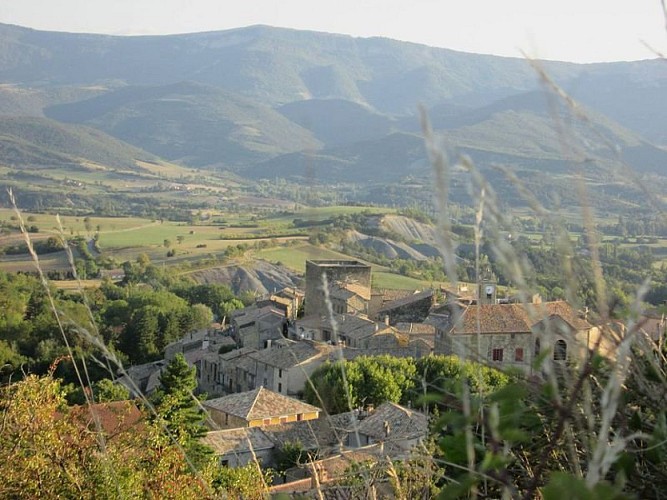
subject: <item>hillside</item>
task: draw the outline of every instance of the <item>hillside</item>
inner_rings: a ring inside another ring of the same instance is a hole
[[[523,59],[471,54],[380,38],[354,38],[349,36],[262,26],[255,26],[224,31],[178,35],[126,37],[45,32],[8,25],[0,25],[0,78],[7,83],[89,84],[107,81],[123,82],[129,85],[164,85],[190,80],[213,85],[246,95],[272,106],[313,98],[319,99],[338,98],[367,104],[384,113],[414,114],[418,102],[428,106],[454,101],[460,105],[480,106],[504,97],[535,88],[538,82],[535,73]],[[631,74],[633,87],[645,87],[667,79],[667,69],[658,61],[588,65],[552,62],[545,63],[544,68],[557,81],[562,83],[586,81],[581,78],[606,78],[610,75]]]
[[[328,148],[315,152],[301,152],[281,156],[246,169],[243,174],[257,178],[284,177],[314,179],[320,182],[336,182],[343,181],[365,183],[382,183],[396,180],[412,172],[423,174],[429,172],[429,166],[425,159],[424,140],[418,135],[398,132],[380,138]]]
[[[554,81],[581,99],[583,120],[562,108],[541,90],[536,72],[525,60],[459,52],[380,38],[365,38],[259,26],[216,32],[161,36],[122,37],[45,32],[0,24],[0,113],[13,118],[45,115],[60,122],[93,127],[124,142],[185,167],[208,168],[212,174],[230,170],[249,179],[287,179],[321,184],[344,183],[359,186],[345,195],[362,201],[371,189],[373,203],[393,203],[383,187],[393,183],[398,191],[407,179],[430,187],[431,168],[427,160],[417,111],[419,103],[427,108],[435,130],[442,134],[451,155],[466,154],[489,176],[497,190],[516,203],[515,195],[493,168],[499,165],[510,167],[536,192],[570,201],[572,175],[581,171],[592,183],[591,198],[596,205],[622,207],[641,199],[642,193],[627,180],[636,176],[653,176],[649,185],[660,191],[665,181],[667,153],[649,141],[664,145],[667,114],[660,112],[667,95],[667,67],[659,60],[601,64],[543,63],[543,68]],[[88,161],[129,165],[137,154],[100,138],[107,146],[74,147],[66,141],[31,142],[30,136],[47,136],[35,120],[35,132],[7,136],[4,143],[5,163],[29,165],[60,164],[89,156]],[[463,173],[458,170],[453,199],[465,203],[469,198]]]
[[[82,101],[50,107],[45,110],[46,115],[64,122],[88,124],[164,158],[194,166],[215,165],[229,167],[242,165],[287,152],[318,148],[319,144],[308,131],[291,122],[274,110],[251,100],[215,87],[189,82],[153,87],[127,87]]]
[[[75,165],[87,162],[109,166],[137,169],[136,160],[156,160],[153,155],[122,142],[96,129],[83,126],[63,124],[49,119],[33,117],[4,117],[0,122],[0,165],[22,169],[30,166],[55,167],[66,165]]]
[[[215,267],[190,273],[195,282],[205,284],[216,284],[223,283],[228,284],[235,294],[249,291],[260,295],[264,295],[284,288],[297,286],[302,280],[296,273],[282,266],[278,266],[258,259],[250,265],[236,265]]]
[[[292,121],[313,132],[314,136],[327,146],[333,146],[380,138],[390,133],[396,128],[394,120],[357,103],[340,99],[309,99],[288,104],[278,108],[281,113]]]

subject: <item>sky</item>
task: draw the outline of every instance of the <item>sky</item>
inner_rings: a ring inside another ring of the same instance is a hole
[[[667,53],[667,29],[660,0],[338,0],[334,1],[306,0],[0,0],[0,22],[44,30],[122,35],[150,35],[222,30],[258,24],[345,34],[364,37],[378,36],[471,52],[520,57],[524,53],[532,57],[579,62],[634,60],[656,57],[656,52]]]

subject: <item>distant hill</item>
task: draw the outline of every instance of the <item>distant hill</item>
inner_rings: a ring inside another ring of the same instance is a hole
[[[430,115],[434,127],[441,134],[450,153],[469,155],[476,164],[483,169],[496,165],[512,166],[519,170],[550,172],[554,174],[573,174],[583,163],[586,174],[592,178],[624,176],[625,165],[631,166],[637,173],[667,174],[667,152],[648,143],[635,133],[623,127],[601,114],[583,107],[578,109],[585,118],[581,120],[557,103],[550,103],[545,93],[531,92],[506,98],[485,107],[451,113],[446,111]],[[298,153],[277,157],[247,169],[246,174],[255,177],[311,177],[323,182],[352,182],[356,179],[365,182],[394,182],[409,175],[429,175],[431,168],[427,159],[423,138],[417,133],[396,132],[380,138],[328,148],[310,154]],[[416,118],[410,127],[417,130]]]
[[[32,166],[49,167],[56,168],[60,165],[75,165],[84,162],[90,162],[111,167],[136,168],[136,160],[154,161],[156,156],[122,142],[96,129],[83,126],[63,124],[50,119],[33,117],[3,117],[0,121],[0,164],[18,169],[28,169]]]
[[[539,82],[533,69],[522,59],[473,54],[380,38],[354,38],[349,36],[262,26],[255,26],[224,31],[178,35],[125,37],[45,32],[8,25],[0,25],[0,78],[3,82],[30,85],[76,85],[111,82],[133,85],[164,85],[189,80],[212,85],[242,94],[272,106],[313,98],[320,99],[338,98],[366,104],[383,113],[413,114],[418,104],[430,106],[454,100],[459,104],[477,107],[519,92],[534,89]],[[545,70],[559,83],[580,82],[583,75],[593,80],[619,74],[633,74],[632,85],[640,87],[667,80],[667,69],[661,61],[588,65],[554,62],[543,63]]]
[[[82,101],[50,107],[44,111],[48,116],[64,122],[88,124],[164,158],[194,166],[211,166],[236,167],[288,152],[319,148],[320,144],[307,130],[290,121],[270,107],[221,89],[192,82],[180,83],[155,87],[127,87]]]
[[[257,178],[290,177],[316,180],[320,182],[369,182],[380,183],[393,181],[411,173],[424,174],[430,167],[426,161],[423,138],[415,134],[397,132],[381,138],[328,148],[315,152],[302,152],[283,155],[248,168],[243,171],[245,175]]]
[[[340,99],[310,99],[294,102],[280,107],[279,111],[286,117],[292,121],[313,132],[316,138],[327,146],[334,146],[366,140],[381,138],[396,129],[395,120],[357,103]]]
[[[428,108],[430,119],[452,153],[467,153],[501,190],[505,186],[493,166],[508,165],[525,178],[535,192],[545,193],[556,188],[560,200],[571,197],[571,172],[580,171],[592,182],[591,198],[627,203],[628,166],[640,176],[652,176],[650,184],[660,190],[667,177],[667,153],[659,147],[667,145],[667,65],[661,60],[596,64],[542,62],[546,74],[580,101],[583,119],[575,118],[542,91],[537,72],[523,59],[466,53],[380,38],[363,38],[261,26],[196,34],[127,37],[47,32],[0,24],[0,115],[23,121],[21,132],[4,134],[0,162],[28,165],[75,161],[79,158],[128,165],[144,151],[186,166],[232,171],[247,178],[286,178],[372,185],[381,201],[385,183],[396,183],[398,190],[406,178],[418,179],[418,185],[430,186],[431,167],[427,161],[417,107]],[[24,118],[45,116],[69,124],[85,125],[103,131],[96,135],[87,127],[57,129],[54,121]],[[464,183],[458,182],[457,200],[469,199]],[[109,141],[109,134],[123,142]]]

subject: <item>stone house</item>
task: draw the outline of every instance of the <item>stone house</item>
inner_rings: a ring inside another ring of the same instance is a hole
[[[409,323],[401,322],[394,325],[399,334],[407,336],[408,340],[408,345],[414,347],[419,354],[414,357],[426,356],[434,351],[436,330],[434,326],[426,323]]]
[[[383,308],[386,305],[392,302],[412,295],[419,292],[416,290],[406,290],[384,289],[373,289],[371,295],[369,306],[368,316],[372,318],[379,318],[379,310]]]
[[[249,356],[249,354],[256,352],[256,349],[249,347],[233,350],[218,356],[218,372],[220,379],[220,385],[225,393],[244,392],[255,388],[255,382],[254,377],[249,376],[254,362]]]
[[[608,339],[600,338],[600,330],[592,325],[564,301],[535,304],[506,304],[486,303],[463,306],[456,304],[451,304],[430,316],[429,323],[436,327],[435,353],[453,355],[499,367],[514,367],[528,373],[532,371],[533,362],[544,349],[550,350],[549,358],[557,362],[563,362],[584,356],[599,340],[604,353],[612,348]]]
[[[390,444],[395,451],[402,452],[407,455],[410,450],[422,442],[427,436],[429,425],[428,417],[422,413],[391,402],[382,403],[376,409],[359,413],[359,422],[356,432],[348,433],[348,445],[355,447],[364,446],[379,443]]]
[[[254,365],[248,366],[253,373],[256,383],[281,394],[294,395],[302,393],[308,378],[320,365],[326,361],[333,348],[325,344],[318,344],[307,341],[296,342],[290,341],[285,341],[271,347],[250,354],[249,358],[254,361]]]
[[[245,427],[240,428],[211,431],[200,439],[201,443],[211,448],[222,466],[240,467],[257,460],[262,467],[270,464],[274,447],[273,443],[259,427]]]
[[[435,303],[435,295],[433,290],[424,290],[384,304],[377,312],[375,318],[383,321],[387,320],[389,325],[394,325],[400,322],[406,322],[417,323],[422,322],[427,318],[432,307]]]
[[[159,377],[167,364],[165,359],[128,367],[123,371],[119,371],[116,383],[126,387],[133,398],[139,398],[143,396],[152,394],[160,385]]]
[[[337,282],[331,286],[329,293],[329,298],[331,302],[333,312],[339,314],[350,314],[367,316],[368,312],[368,307],[370,299],[370,290],[366,287],[353,283]]]
[[[245,427],[259,427],[297,421],[317,419],[321,410],[316,407],[287,396],[279,394],[261,386],[251,391],[232,394],[219,398],[203,401],[202,404],[208,414],[213,426],[217,428],[226,429]]]
[[[351,314],[335,314],[332,319],[328,315],[318,316],[310,316],[297,320],[292,331],[292,336],[297,339],[302,340],[311,340],[336,344],[340,341],[346,342],[354,330],[362,330],[370,335],[378,330],[382,326],[387,325],[379,325],[365,317]],[[355,335],[365,335],[361,331]]]
[[[235,311],[231,319],[232,329],[232,333],[238,344],[243,347],[251,347],[257,349],[261,349],[267,346],[272,341],[284,338],[287,332],[287,320],[285,312],[271,305],[261,307],[251,307]]]

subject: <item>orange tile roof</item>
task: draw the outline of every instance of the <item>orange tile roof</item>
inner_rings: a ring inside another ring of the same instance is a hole
[[[579,317],[577,311],[564,301],[558,301],[533,305],[515,304],[495,304],[469,305],[463,309],[457,325],[451,329],[452,333],[461,334],[471,334],[479,332],[483,334],[504,333],[531,333],[533,327],[540,322],[552,318],[559,317],[576,330],[584,330],[592,327],[587,321]]]

